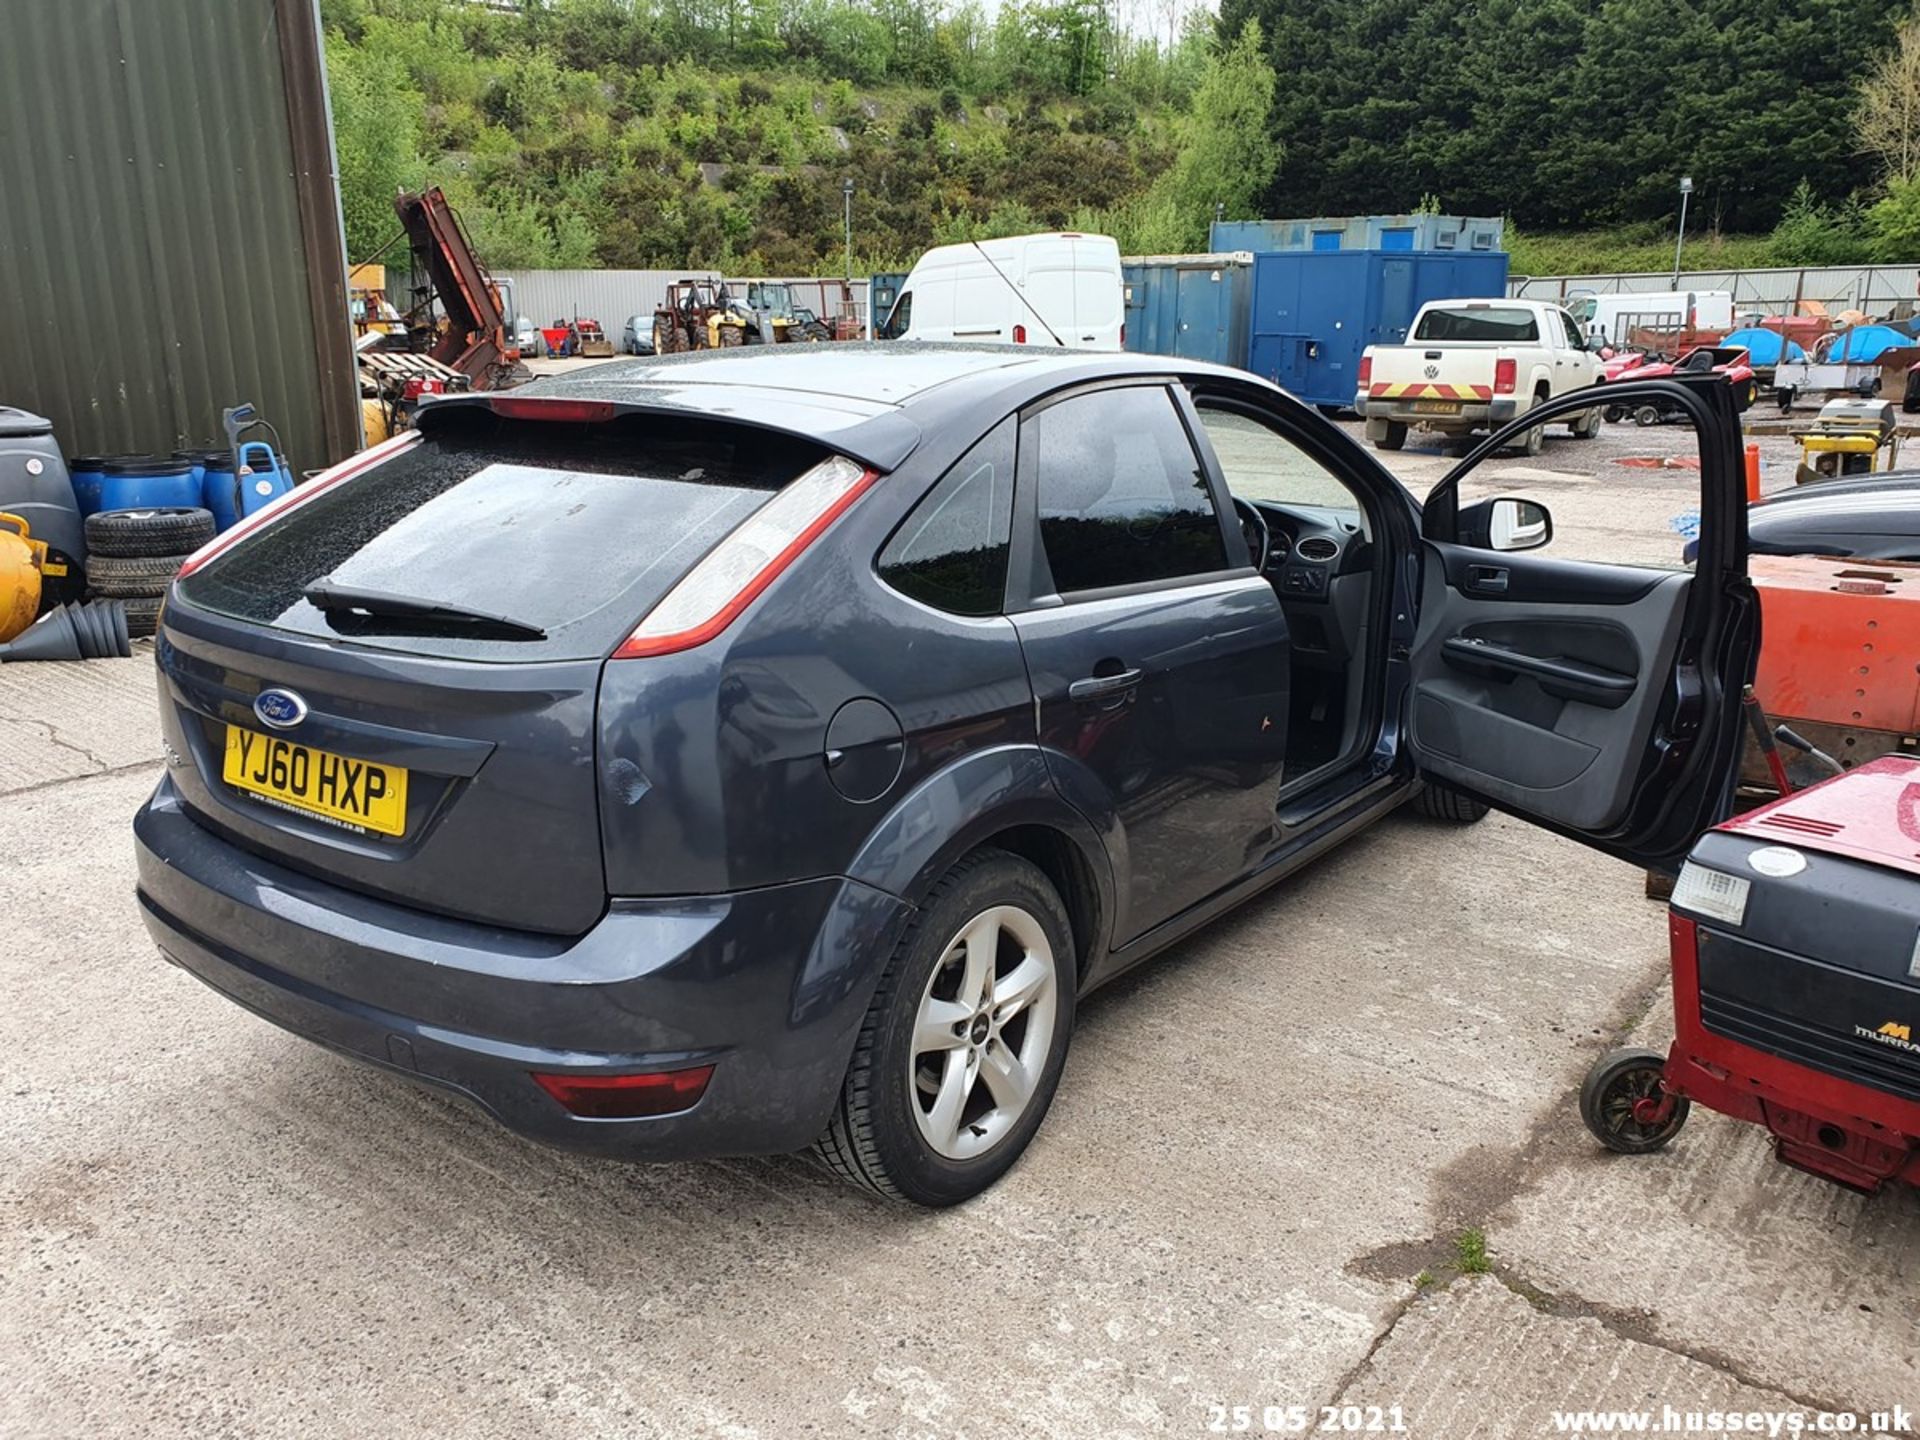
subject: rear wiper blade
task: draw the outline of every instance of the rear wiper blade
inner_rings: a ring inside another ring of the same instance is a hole
[[[359,613],[375,619],[418,619],[449,624],[483,626],[505,632],[515,637],[536,640],[548,638],[545,628],[508,616],[377,589],[341,584],[325,577],[308,586],[303,593],[311,604],[326,613]]]

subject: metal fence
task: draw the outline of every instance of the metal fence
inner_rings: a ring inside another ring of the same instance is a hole
[[[578,317],[596,319],[616,341],[627,319],[638,314],[649,318],[665,300],[668,285],[682,279],[717,279],[717,271],[692,269],[684,270],[514,270],[493,272],[494,280],[512,282],[512,309],[542,327]]]
[[[1817,302],[1833,313],[1855,308],[1873,316],[1908,315],[1920,307],[1920,265],[1757,269],[1682,272],[1678,288],[1692,291],[1721,290],[1732,292],[1736,313],[1793,314],[1806,302]],[[1588,275],[1514,276],[1509,279],[1509,294],[1515,298],[1560,299],[1581,293],[1607,294],[1675,291],[1672,271]]]
[[[726,279],[730,285],[743,287],[747,279],[699,269],[663,270],[614,269],[610,270],[496,270],[492,278],[512,284],[512,312],[542,326],[579,317],[598,320],[616,342],[628,318],[637,315],[648,317],[665,302],[668,285],[684,279]],[[830,321],[843,313],[841,300],[842,280],[806,277],[752,277],[784,280],[792,286],[794,303],[812,308],[820,318]],[[851,283],[853,313],[864,325],[868,317],[868,281],[858,278]]]

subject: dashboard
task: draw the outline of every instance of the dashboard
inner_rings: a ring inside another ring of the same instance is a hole
[[[1235,504],[1251,556],[1266,554],[1262,570],[1284,602],[1324,603],[1328,600],[1334,578],[1367,571],[1371,563],[1370,548],[1359,510],[1256,502],[1235,498]]]

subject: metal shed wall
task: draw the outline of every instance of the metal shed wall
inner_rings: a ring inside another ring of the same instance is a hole
[[[67,452],[159,451],[218,439],[221,407],[251,400],[277,428],[295,471],[316,468],[358,449],[360,434],[343,250],[316,0],[18,0],[7,6],[6,84],[0,87],[0,173],[7,177],[7,203],[0,207],[0,292],[10,301],[9,341],[0,347],[0,400],[48,415]]]
[[[619,269],[615,270],[492,270],[494,281],[512,281],[514,308],[538,327],[577,317],[597,320],[616,343],[627,319],[635,314],[651,316],[656,307],[664,303],[668,285],[682,279],[718,279],[718,271],[692,269],[676,271]]]

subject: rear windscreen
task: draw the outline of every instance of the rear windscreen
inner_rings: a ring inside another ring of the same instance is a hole
[[[1536,341],[1539,337],[1534,313],[1526,309],[1493,307],[1462,307],[1429,310],[1422,315],[1412,338],[1417,341],[1438,342],[1499,342],[1516,343]]]
[[[417,653],[508,661],[588,658],[608,653],[701,556],[777,490],[823,458],[817,447],[744,427],[633,416],[595,424],[508,421],[477,408],[453,421],[448,416],[418,445],[306,502],[181,582],[180,598],[205,610],[304,634]],[[364,607],[321,609],[306,593],[318,585],[368,598]],[[419,614],[424,604],[448,613]]]

